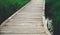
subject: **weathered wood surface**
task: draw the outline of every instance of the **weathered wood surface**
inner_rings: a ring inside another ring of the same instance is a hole
[[[22,10],[16,11],[19,12],[15,14],[11,19],[7,19],[7,22],[3,22],[4,25],[3,26],[0,31],[0,35],[49,35],[51,34],[47,33],[49,31],[45,31],[47,30],[43,27],[45,27],[44,24],[43,18],[44,14],[44,0],[31,0],[31,2],[29,2]]]

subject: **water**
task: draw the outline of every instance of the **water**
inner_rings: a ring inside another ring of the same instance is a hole
[[[53,35],[60,35],[60,0],[55,1],[57,0],[46,0],[45,7],[45,14],[46,18],[50,19],[47,21],[50,22],[49,20],[52,20],[52,23],[50,24],[48,22],[48,25],[50,25],[52,24],[53,28]],[[52,27],[51,26],[51,28],[52,28]]]
[[[50,31],[51,35],[53,35],[53,33],[54,29],[53,31],[52,19],[51,20],[47,18],[45,21],[47,25],[48,30]]]

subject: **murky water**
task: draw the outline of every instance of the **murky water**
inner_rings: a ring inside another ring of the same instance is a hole
[[[46,18],[50,19],[47,21],[49,22],[51,21],[48,21],[52,19],[52,23],[50,24],[48,22],[48,25],[50,25],[52,24],[53,28],[53,35],[60,35],[60,0],[55,1],[57,0],[46,0],[45,7],[45,12]],[[51,28],[52,28],[52,27],[51,26]]]

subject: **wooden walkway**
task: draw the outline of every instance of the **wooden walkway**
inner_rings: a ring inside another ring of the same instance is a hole
[[[6,20],[8,21],[2,22],[4,23],[0,26],[4,25],[3,26],[0,31],[0,35],[50,35],[46,29],[45,28],[43,19],[44,13],[44,0],[31,0],[31,2],[30,2],[25,6],[24,7],[24,8],[18,11],[16,11],[18,12],[14,14],[16,15],[11,15],[14,17],[9,17],[11,18]]]

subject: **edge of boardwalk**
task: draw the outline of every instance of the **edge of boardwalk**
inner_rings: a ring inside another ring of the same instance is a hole
[[[1,28],[8,22],[9,22],[10,18],[11,19],[20,12],[22,11],[20,10],[22,10],[32,1],[28,2],[27,4],[17,11],[7,19],[0,25],[0,29]]]

